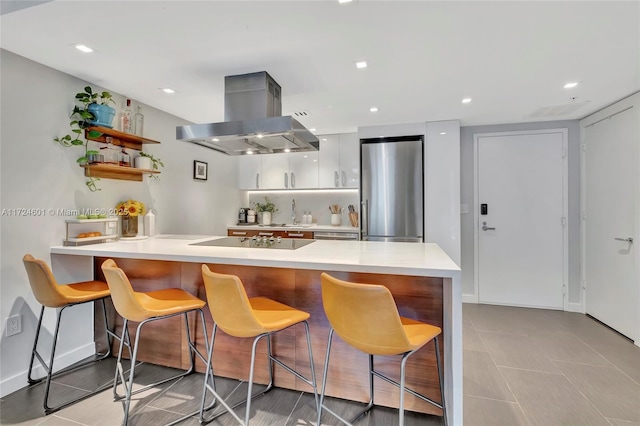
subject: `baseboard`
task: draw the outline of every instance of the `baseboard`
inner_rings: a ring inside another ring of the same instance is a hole
[[[478,302],[477,298],[475,295],[471,294],[463,294],[462,297],[462,302],[465,303],[472,303],[477,304]]]
[[[582,303],[573,303],[569,302],[568,304],[567,302],[567,307],[566,311],[569,312],[585,313],[584,307],[583,307]]]
[[[56,357],[54,364],[55,371],[59,370],[82,360],[95,354],[95,343],[91,342],[91,343]],[[27,370],[6,379],[0,381],[0,398],[4,397],[14,392],[27,386]],[[38,378],[47,375],[44,369],[39,363],[36,358],[34,362],[35,366],[32,375],[32,377]]]

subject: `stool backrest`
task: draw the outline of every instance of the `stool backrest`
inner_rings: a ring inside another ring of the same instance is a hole
[[[44,306],[54,308],[61,307],[69,303],[62,291],[48,265],[43,261],[35,258],[30,254],[26,254],[23,258],[23,262],[26,270],[31,288],[36,300]]]
[[[409,351],[411,346],[402,324],[393,296],[385,286],[377,285],[353,283],[337,279],[323,272],[321,278],[323,307],[331,326],[343,341],[364,352],[375,355],[393,355]]]
[[[204,284],[206,292],[208,305],[214,322],[226,333],[235,337],[253,337],[266,331],[261,325],[255,316],[244,287],[239,277],[233,275],[221,274],[213,272],[209,269],[207,265],[202,265],[202,271]]]
[[[127,276],[122,269],[118,268],[113,259],[107,259],[102,263],[101,268],[103,272],[111,293],[111,297],[115,308],[119,315],[124,318],[131,321],[139,322],[149,318],[149,314],[137,300],[136,295]]]

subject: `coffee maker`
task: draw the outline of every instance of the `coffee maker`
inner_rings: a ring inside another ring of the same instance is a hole
[[[246,224],[247,222],[247,213],[249,209],[250,208],[240,208],[239,213],[238,220],[238,224]]]

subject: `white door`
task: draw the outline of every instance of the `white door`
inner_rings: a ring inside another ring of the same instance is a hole
[[[564,297],[567,274],[565,265],[566,247],[566,129],[555,130],[475,135],[476,163],[476,288],[480,303],[559,309],[564,309]]]
[[[640,131],[639,115],[633,108],[587,126],[584,130],[585,153],[584,158],[584,192],[585,220],[584,229],[586,301],[586,312],[611,327],[634,340],[640,338],[640,294],[638,276],[635,264],[637,256],[638,233],[634,222],[637,216],[636,207],[639,191],[637,162]],[[633,244],[626,239],[633,238]]]

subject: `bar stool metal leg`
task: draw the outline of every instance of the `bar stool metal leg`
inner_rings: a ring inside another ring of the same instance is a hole
[[[74,305],[65,305],[58,310],[56,316],[56,322],[53,337],[49,361],[48,363],[44,361],[37,348],[41,332],[45,306],[42,306],[39,318],[30,359],[27,377],[29,385],[37,384],[46,379],[43,405],[46,415],[50,414],[81,400],[90,397],[103,390],[110,385],[102,386],[87,394],[81,397],[67,402],[51,408],[48,401],[52,379],[59,376],[98,361],[105,359],[111,355],[111,336],[116,336],[108,327],[105,298],[99,300],[102,304],[102,308],[105,331],[105,341],[108,345],[107,350],[104,354],[97,353],[97,358],[73,364],[54,373],[53,367],[62,314],[66,308]],[[36,358],[47,374],[39,379],[35,379],[32,377],[34,362]]]

